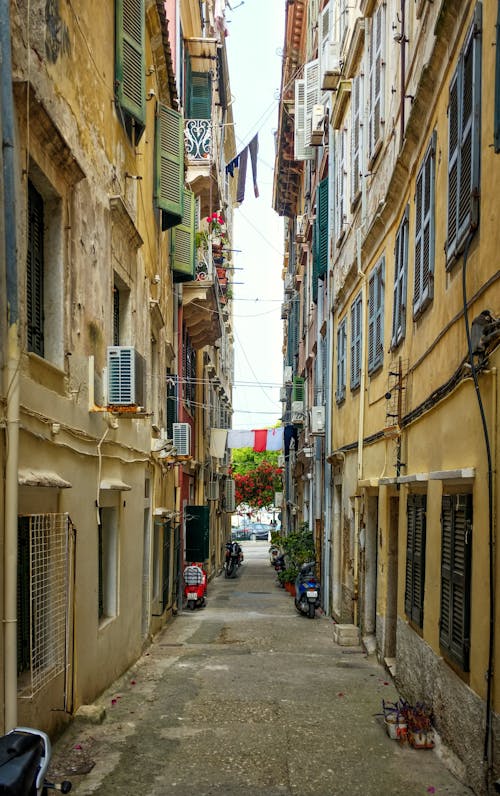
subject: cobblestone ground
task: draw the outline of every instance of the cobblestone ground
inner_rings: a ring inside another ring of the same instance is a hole
[[[296,613],[291,596],[277,586],[267,555],[267,543],[245,544],[245,561],[236,579],[226,580],[222,575],[209,584],[207,608],[182,612],[165,628],[139,662],[98,700],[106,709],[105,721],[98,725],[75,720],[55,746],[52,774],[71,779],[76,795],[102,794],[108,796],[233,796],[375,796],[441,794],[460,796],[471,793],[450,772],[451,759],[438,741],[434,750],[415,750],[388,738],[379,715],[382,699],[395,700],[398,695],[387,672],[359,647],[343,648],[333,642],[333,622],[322,615],[311,620]]]

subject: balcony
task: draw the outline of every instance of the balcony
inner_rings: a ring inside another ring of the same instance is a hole
[[[212,119],[186,119],[184,132],[185,138],[185,147],[188,166],[200,166],[208,169],[210,168],[212,152]]]
[[[191,282],[185,282],[183,288],[183,297],[184,317],[193,346],[198,349],[208,345],[213,345],[222,335],[223,330],[222,325],[223,315],[229,296],[228,278],[223,253],[218,246],[198,249],[195,279]]]

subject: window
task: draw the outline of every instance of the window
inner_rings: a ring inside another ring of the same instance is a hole
[[[473,23],[467,35],[450,87],[448,115],[449,145],[448,174],[448,208],[446,254],[448,264],[452,263],[463,250],[470,234],[477,228],[479,221],[480,159],[481,68],[481,40],[482,4],[478,3],[475,9]]]
[[[391,343],[391,348],[396,348],[405,337],[406,313],[407,277],[408,255],[408,239],[409,209],[407,206],[396,236],[395,251],[393,317]]]
[[[27,349],[60,368],[64,367],[64,343],[63,264],[64,260],[62,206],[61,196],[56,192],[43,173],[33,164],[31,169],[28,190],[26,284],[26,318],[27,326],[26,341]]]
[[[171,373],[169,369],[167,369],[167,379],[166,402],[166,423],[167,439],[173,439],[173,423],[177,421],[177,376]]]
[[[212,112],[212,95],[211,72],[193,72],[191,68],[191,57],[186,53],[186,83],[185,90],[186,94],[185,98],[186,118],[193,119],[210,119]]]
[[[117,101],[126,130],[134,143],[138,141],[144,129],[146,118],[145,85],[145,0],[116,0],[115,11],[116,15],[115,44],[115,82]]]
[[[118,513],[116,507],[99,508],[100,523],[98,527],[98,616],[100,621],[117,616],[118,596]]]
[[[382,257],[373,270],[370,276],[369,282],[368,333],[368,370],[369,374],[373,373],[382,365],[383,359],[384,306],[383,302],[384,298],[384,285],[385,257]]]
[[[337,333],[337,380],[336,399],[337,403],[341,402],[345,399],[346,389],[346,360],[347,338],[347,320],[345,317],[340,324]]]
[[[188,408],[194,406],[196,391],[196,352],[191,342],[188,332],[184,329],[183,352],[183,399]]]
[[[351,311],[351,390],[358,388],[360,384],[362,345],[362,295],[360,292],[352,304]]]
[[[346,145],[347,131],[343,129],[335,132],[335,230],[334,234],[337,241],[344,235],[347,218],[346,209],[348,200],[346,158]]]
[[[182,218],[181,222],[175,228],[173,236],[173,244],[174,248],[172,261],[173,281],[177,283],[187,281],[193,281],[195,273],[195,239],[196,209],[195,196],[191,191],[184,190],[184,204]]]
[[[441,588],[440,645],[455,662],[465,671],[469,671],[470,629],[471,555],[472,545],[472,494],[458,494],[456,495],[443,495],[441,521],[442,538],[441,557]]]
[[[324,179],[318,184],[316,195],[316,218],[314,228],[314,240],[312,284],[312,293],[313,301],[317,302],[318,290],[318,279],[326,275],[328,268],[328,179]]]
[[[405,609],[408,618],[421,628],[423,627],[425,572],[426,524],[426,495],[409,494],[407,504],[407,535],[406,560]]]
[[[113,345],[118,346],[126,345],[131,338],[130,321],[130,302],[131,292],[129,288],[115,272],[114,278],[113,295],[113,327],[112,331]]]
[[[369,51],[369,103],[368,136],[369,156],[370,160],[376,156],[382,135],[382,126],[384,122],[384,94],[385,90],[384,79],[385,63],[384,59],[385,41],[385,4],[383,2],[373,16],[370,30]]]
[[[162,226],[164,230],[175,226],[183,221],[183,203],[185,198],[183,193],[184,179],[184,139],[183,120],[179,113],[164,105],[159,102],[156,119],[155,144],[155,197],[157,205],[163,212]],[[189,205],[186,212],[192,212]]]
[[[415,225],[415,261],[413,311],[414,318],[418,317],[432,300],[433,296],[434,270],[435,186],[435,171],[436,133],[434,132],[432,139],[417,177],[415,201],[416,216]]]
[[[361,192],[361,155],[362,137],[361,116],[362,104],[361,95],[362,81],[359,75],[352,80],[351,109],[351,204],[355,204]]]

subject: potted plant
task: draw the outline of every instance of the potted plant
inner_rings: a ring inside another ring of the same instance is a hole
[[[405,712],[406,716],[408,741],[414,748],[423,749],[434,748],[434,733],[432,725],[433,712],[431,707],[423,702],[418,702],[413,706],[408,705]]]
[[[401,699],[396,702],[389,702],[382,699],[382,714],[384,721],[387,733],[390,738],[402,741],[405,741],[407,736],[407,721],[406,714],[409,707],[408,703]]]
[[[295,581],[298,575],[299,570],[297,566],[292,562],[286,569],[278,573],[278,578],[288,592],[293,596],[295,596]]]

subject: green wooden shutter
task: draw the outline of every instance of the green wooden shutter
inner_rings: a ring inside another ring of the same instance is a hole
[[[175,227],[174,234],[174,248],[172,265],[174,282],[190,281],[194,279],[195,267],[195,197],[193,193],[186,190],[184,193],[184,210],[181,223]]]
[[[28,190],[28,219],[27,242],[27,282],[26,286],[27,296],[27,349],[43,357],[44,355],[43,314],[44,290],[44,211],[43,198],[29,181]]]
[[[169,222],[163,228],[169,228],[181,223],[183,215],[184,154],[184,140],[182,116],[176,111],[160,103],[157,110],[155,146],[156,165],[155,174],[155,196],[157,204],[165,213]]]
[[[188,505],[185,510],[186,524],[186,539],[185,562],[203,562],[209,558],[209,507],[205,505],[198,506]]]
[[[292,401],[304,401],[304,378],[296,376],[293,380],[293,384]]]
[[[423,627],[424,592],[425,586],[425,560],[426,538],[426,496],[409,494],[407,504],[407,531],[406,564],[405,611],[409,618],[419,627]]]
[[[121,108],[143,126],[146,120],[145,85],[145,0],[116,0],[116,48],[115,73],[117,98]]]
[[[327,273],[328,267],[328,179],[324,179],[319,184],[317,190],[317,206],[318,250],[317,254],[318,258],[318,273],[319,277],[323,276]]]
[[[440,644],[465,672],[469,670],[470,634],[470,598],[472,506],[472,497],[469,493],[462,495],[443,495],[441,518],[442,539],[441,548],[441,585]]]
[[[212,93],[211,86],[211,77],[210,73],[192,72],[190,76],[188,114],[188,118],[197,119],[211,119],[211,102]]]

